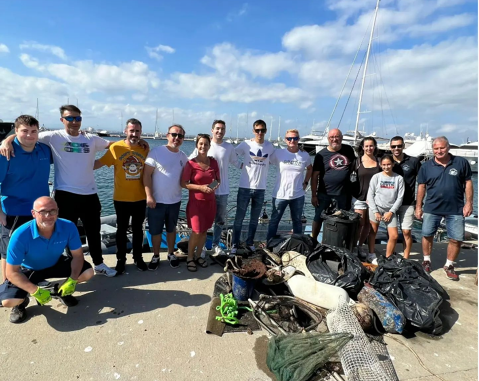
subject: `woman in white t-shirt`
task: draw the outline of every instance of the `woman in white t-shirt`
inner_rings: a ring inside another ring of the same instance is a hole
[[[272,195],[272,203],[273,207],[267,235],[267,241],[276,235],[279,223],[287,206],[289,205],[293,227],[293,233],[298,234],[302,234],[302,223],[301,219],[303,212],[305,194],[305,190],[308,184],[312,174],[312,166],[311,159],[308,153],[299,149],[299,132],[295,129],[287,130],[284,138],[288,148],[276,150],[270,158],[270,163],[278,167],[276,182]]]

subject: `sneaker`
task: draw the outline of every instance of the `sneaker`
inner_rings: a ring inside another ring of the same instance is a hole
[[[429,261],[423,261],[422,264],[422,266],[425,271],[425,272],[430,273],[431,273],[431,262]]]
[[[153,271],[157,269],[160,263],[160,257],[158,256],[153,256],[149,264],[148,265],[148,270]]]
[[[220,246],[216,246],[213,251],[214,251],[214,256],[221,256],[226,254],[221,248]]]
[[[104,275],[108,277],[112,277],[116,276],[117,272],[117,271],[109,267],[103,263],[102,263],[99,265],[95,266],[94,270],[97,275]]]
[[[26,308],[29,303],[29,297],[26,297],[22,303],[12,308],[10,315],[9,321],[15,324],[23,322],[26,318],[27,314],[26,313]]]
[[[170,261],[170,265],[172,268],[176,268],[179,267],[179,261],[177,257],[173,254],[171,253],[167,256],[169,263]]]
[[[237,253],[237,246],[235,245],[233,245],[230,252],[231,255],[236,255]]]
[[[254,245],[252,245],[247,248],[253,253],[255,253],[256,249]]]
[[[450,266],[444,266],[444,268],[443,268],[447,278],[451,280],[457,281],[459,280],[459,276],[455,273],[455,270],[453,265],[448,265]]]
[[[135,259],[134,262],[136,266],[139,271],[147,271],[149,269],[148,265],[144,262],[143,258],[137,258],[139,259]]]
[[[78,303],[78,299],[71,295],[63,296],[61,296],[57,295],[59,296],[54,296],[54,298],[59,300],[62,304],[68,307],[72,307],[77,305]]]
[[[125,270],[126,259],[119,259],[118,261],[117,259],[117,264],[115,268],[117,274],[122,274],[126,271]]]
[[[366,259],[368,263],[370,263],[374,265],[375,265],[379,264],[377,262],[377,258],[375,254],[368,254]]]

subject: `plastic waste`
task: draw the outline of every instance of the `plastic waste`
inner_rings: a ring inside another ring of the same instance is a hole
[[[295,251],[307,256],[311,254],[314,250],[317,244],[318,244],[317,240],[308,235],[302,234],[285,234],[287,235],[276,236],[270,239],[267,243],[267,248],[272,251],[276,254],[280,255],[287,251]]]
[[[305,276],[309,278],[314,279],[306,264],[307,257],[306,256],[294,251],[286,251],[281,257],[281,261],[283,266],[292,266],[298,271],[302,272]]]

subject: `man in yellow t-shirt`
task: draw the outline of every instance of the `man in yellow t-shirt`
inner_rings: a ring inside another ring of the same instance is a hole
[[[145,218],[146,206],[146,196],[143,184],[143,171],[148,150],[139,146],[142,127],[140,120],[132,118],[127,121],[125,130],[126,138],[111,145],[103,157],[95,161],[94,169],[98,169],[105,165],[109,167],[114,165],[114,192],[113,197],[117,220],[116,242],[117,246],[117,262],[116,269],[118,275],[125,272],[127,241],[127,231],[131,216],[131,222],[133,237],[133,256],[134,262],[139,270],[146,271],[147,267],[142,257],[143,235],[143,222]]]

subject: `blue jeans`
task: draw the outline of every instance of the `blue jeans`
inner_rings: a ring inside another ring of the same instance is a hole
[[[239,188],[237,196],[237,206],[234,224],[233,237],[233,244],[237,246],[240,242],[241,232],[242,226],[250,200],[251,198],[251,212],[247,239],[245,243],[249,246],[254,245],[254,239],[264,199],[265,190],[252,189],[246,188]]]
[[[427,213],[423,213],[422,236],[425,237],[432,237],[436,232],[438,228],[443,217],[445,218],[447,233],[448,238],[451,239],[462,242],[465,238],[465,219],[463,215],[445,215],[445,216]]]
[[[217,208],[216,213],[214,227],[214,231],[212,245],[214,247],[219,245],[221,237],[222,232],[227,219],[227,209],[228,195],[215,195]]]
[[[290,209],[291,216],[294,234],[302,234],[302,223],[301,219],[303,211],[305,196],[303,196],[295,199],[288,200],[272,198],[272,204],[273,206],[271,218],[269,223],[267,237],[267,241],[271,238],[276,235],[279,223],[284,213],[287,206],[289,205]]]

